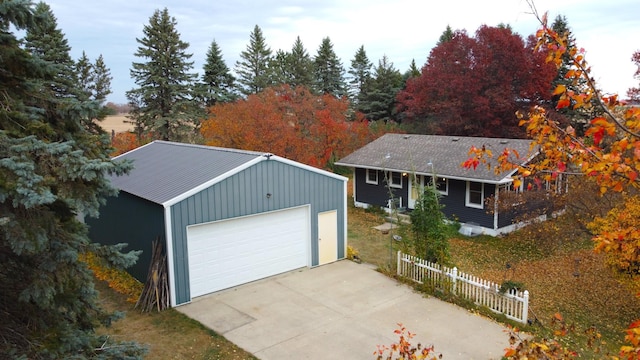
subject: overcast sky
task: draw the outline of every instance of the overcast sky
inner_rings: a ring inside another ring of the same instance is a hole
[[[362,45],[374,66],[385,53],[399,71],[405,72],[413,58],[420,68],[448,24],[454,29],[465,29],[472,35],[480,25],[510,24],[515,31],[524,37],[534,33],[540,27],[525,0],[458,0],[440,1],[414,0],[277,0],[252,1],[244,0],[110,0],[98,1],[76,0],[48,0],[50,5],[72,49],[72,57],[78,59],[84,50],[93,62],[101,53],[113,76],[112,87],[113,93],[108,100],[117,103],[126,103],[125,92],[136,87],[129,74],[132,62],[139,61],[134,55],[138,45],[135,38],[143,38],[142,30],[155,10],[166,8],[176,20],[181,39],[189,43],[195,72],[201,73],[207,50],[214,38],[220,47],[227,65],[233,69],[241,51],[245,50],[249,42],[249,36],[255,25],[260,25],[268,45],[274,53],[279,49],[289,51],[298,35],[311,56],[315,55],[323,37],[330,37],[336,53],[347,71],[357,49]],[[640,49],[640,0],[536,0],[535,4],[540,14],[548,10],[550,20],[561,14],[566,17],[579,46],[586,50],[586,58],[592,67],[592,74],[604,91],[625,96],[628,88],[638,86],[638,81],[632,78],[636,68],[630,60],[633,52]]]

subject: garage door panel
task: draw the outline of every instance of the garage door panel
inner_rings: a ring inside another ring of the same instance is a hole
[[[188,227],[188,239],[189,269],[191,292],[191,298],[302,267],[308,266],[309,236],[309,207],[302,207],[258,215]]]

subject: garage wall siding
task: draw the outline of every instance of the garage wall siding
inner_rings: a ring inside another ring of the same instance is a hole
[[[89,225],[89,236],[92,241],[103,244],[114,245],[120,243],[129,243],[125,250],[142,250],[137,262],[131,267],[126,270],[142,283],[146,281],[151,260],[152,242],[158,237],[165,238],[164,215],[164,210],[162,206],[128,193],[120,191],[117,197],[108,197],[106,205],[101,207],[99,218],[86,218],[85,222]]]
[[[190,301],[188,274],[187,238],[186,227],[190,225],[255,214],[310,204],[311,232],[311,266],[318,265],[317,226],[318,213],[330,210],[338,210],[338,259],[345,258],[344,220],[344,196],[335,196],[344,193],[344,185],[343,181],[274,160],[267,160],[250,167],[176,204],[171,207],[176,304],[181,304]]]

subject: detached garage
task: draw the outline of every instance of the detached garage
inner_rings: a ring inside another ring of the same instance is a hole
[[[162,141],[156,141],[115,158],[133,162],[134,168],[129,175],[111,178],[112,185],[120,191],[119,195],[108,199],[98,219],[87,219],[92,241],[109,244],[127,242],[130,249],[143,251],[138,262],[130,271],[138,280],[145,281],[150,262],[151,242],[157,238],[165,239],[166,245],[172,307],[189,302],[192,298],[299,268],[317,266],[346,257],[346,178],[270,154]]]

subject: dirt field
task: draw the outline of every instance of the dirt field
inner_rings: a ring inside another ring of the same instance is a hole
[[[129,131],[133,131],[133,124],[125,123],[124,120],[127,120],[126,115],[113,115],[111,116],[107,116],[103,121],[99,122],[103,129],[109,133],[113,130],[116,133]]]

